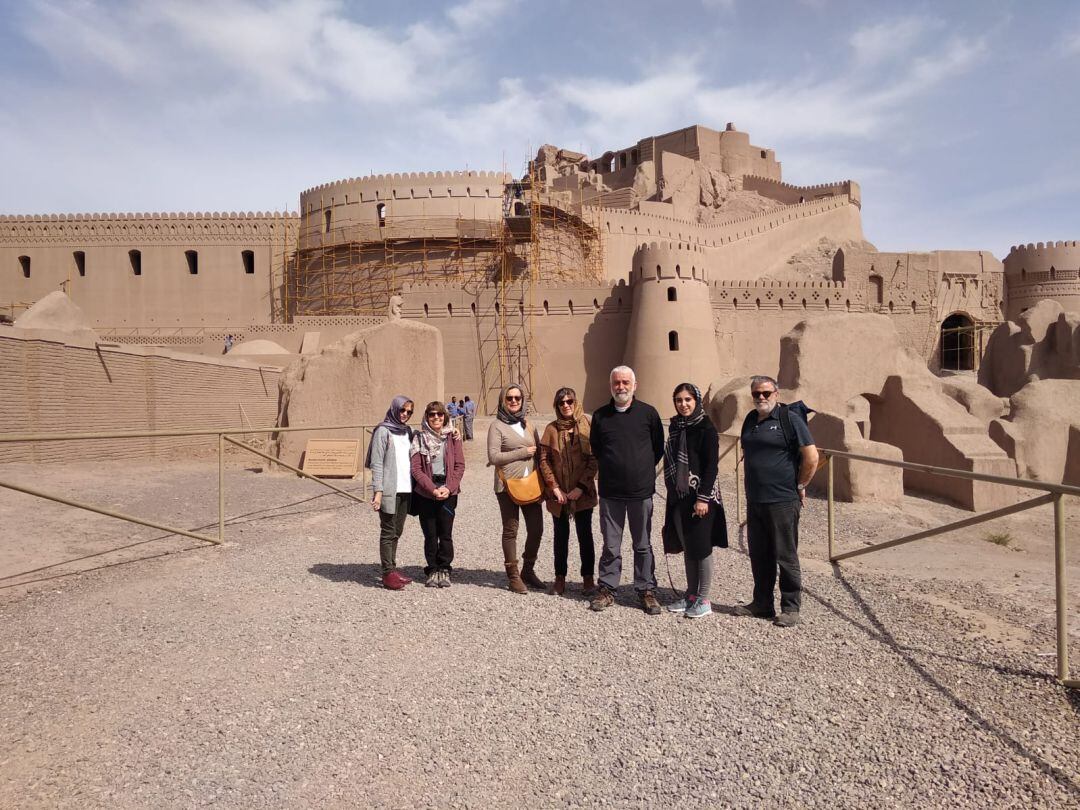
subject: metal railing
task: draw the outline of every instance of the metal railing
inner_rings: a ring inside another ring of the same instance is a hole
[[[317,482],[341,495],[363,504],[365,499],[271,456],[233,436],[253,434],[274,434],[290,432],[358,430],[360,434],[360,460],[365,459],[368,433],[374,428],[370,425],[337,425],[333,426],[277,427],[237,429],[216,429],[23,434],[0,434],[0,444],[16,443],[135,438],[217,436],[218,488],[218,531],[215,537],[112,510],[20,484],[0,480],[0,488],[5,488],[117,519],[188,537],[216,545],[225,541],[225,503],[224,460],[226,443],[232,444],[304,477]],[[366,473],[361,465],[361,477],[362,487],[366,482]]]
[[[1080,679],[1071,678],[1069,661],[1067,613],[1067,589],[1064,499],[1066,495],[1080,496],[1080,487],[972,472],[911,462],[891,460],[818,447],[821,458],[817,471],[825,470],[826,480],[828,554],[830,563],[835,563],[965,528],[1048,504],[1053,504],[1055,552],[1055,605],[1057,661],[1056,678],[1067,688],[1080,689]],[[836,549],[835,519],[834,458],[884,465],[936,475],[997,484],[1047,493],[1018,503],[940,526],[854,550],[838,553]],[[720,459],[735,449],[736,505],[736,518],[740,528],[744,523],[741,511],[740,469],[743,464],[740,438],[729,434],[720,435],[734,442],[721,454]]]

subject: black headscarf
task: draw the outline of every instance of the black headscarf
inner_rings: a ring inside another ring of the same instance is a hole
[[[673,397],[682,389],[689,387],[692,391],[695,401],[694,411],[688,416],[684,417],[676,413],[671,419],[669,425],[669,433],[664,453],[664,476],[668,486],[674,489],[679,497],[684,497],[691,492],[691,475],[685,430],[700,423],[705,417],[700,389],[691,383],[683,383],[676,387]]]
[[[527,402],[523,387],[519,384],[510,384],[500,392],[499,403],[497,413],[497,418],[501,421],[509,425],[520,424],[524,426],[526,422]],[[521,407],[517,413],[513,414],[508,411],[506,407],[505,397],[508,392],[516,388],[522,395]]]

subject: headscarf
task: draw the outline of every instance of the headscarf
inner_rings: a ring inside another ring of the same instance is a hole
[[[403,435],[409,432],[409,426],[400,420],[400,413],[405,404],[414,400],[404,395],[398,395],[393,398],[391,405],[383,419],[376,427],[384,427],[393,434],[398,435]]]
[[[373,430],[373,440],[374,433],[380,427],[386,428],[392,435],[411,435],[411,431],[407,424],[401,421],[400,412],[405,404],[414,400],[402,394],[394,397],[383,419]],[[364,466],[370,469],[372,449],[374,441],[369,443]]]
[[[454,428],[449,424],[450,418],[444,419],[444,427],[437,432],[431,427],[425,413],[420,429],[414,432],[410,451],[410,455],[420,454],[431,461],[439,456],[443,451],[445,441],[453,434]]]
[[[501,421],[509,425],[519,424],[524,427],[526,422],[527,402],[525,394],[525,390],[520,384],[512,383],[503,389],[500,393],[497,414],[497,418]],[[516,414],[511,414],[506,407],[505,396],[511,389],[516,389],[522,394],[521,407]]]
[[[572,388],[565,387],[558,390],[555,395],[553,401],[554,412],[556,417],[553,423],[556,427],[554,445],[549,442],[544,444],[564,453],[567,446],[576,437],[580,442],[588,443],[591,429],[591,423],[585,415],[581,402]],[[573,413],[570,417],[562,417],[559,401],[568,395],[572,395],[574,399]]]
[[[692,390],[695,401],[694,411],[688,416],[684,417],[676,413],[671,419],[669,425],[669,434],[664,453],[664,475],[668,486],[674,489],[679,497],[684,497],[690,493],[692,486],[696,486],[696,476],[692,476],[689,465],[686,435],[687,429],[700,423],[705,417],[700,389],[691,383],[683,383],[676,387],[675,391],[688,387]]]

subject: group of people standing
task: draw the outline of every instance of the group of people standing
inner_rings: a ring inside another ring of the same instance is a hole
[[[636,398],[637,382],[633,369],[619,365],[610,374],[611,401],[587,417],[573,388],[559,388],[553,400],[555,418],[540,431],[529,419],[525,388],[513,384],[501,391],[498,410],[487,434],[487,456],[502,524],[501,541],[509,590],[523,594],[531,588],[561,595],[566,591],[571,523],[578,541],[582,589],[595,612],[613,606],[622,571],[622,541],[628,524],[633,554],[633,586],[642,610],[653,616],[664,610],[656,597],[655,558],[650,540],[657,465],[662,461],[666,494],[662,538],[665,553],[683,553],[688,589],[667,610],[695,619],[711,614],[712,548],[728,546],[726,518],[718,484],[719,435],[704,409],[701,391],[689,381],[675,388],[667,436],[656,408]],[[799,620],[801,585],[798,555],[798,524],[806,488],[817,466],[817,453],[803,415],[778,402],[777,382],[769,376],[755,376],[750,383],[755,409],[746,415],[741,432],[746,467],[747,541],[754,581],[753,601],[735,608],[736,615],[773,619],[779,626],[794,626]],[[408,513],[418,515],[424,538],[426,585],[447,588],[451,581],[454,514],[465,464],[460,432],[451,427],[449,410],[438,402],[429,403],[415,433],[408,425],[414,403],[398,396],[373,434],[370,457],[374,508],[380,515],[380,552],[383,586],[396,591],[411,582],[396,566],[396,548]],[[545,506],[552,516],[555,581],[548,587],[536,574]],[[598,506],[602,541],[598,570],[591,519]],[[525,541],[519,565],[518,536],[522,518],[525,524]],[[775,583],[779,575],[781,614],[775,614]]]
[[[476,403],[472,401],[467,394],[459,400],[456,396],[451,396],[451,401],[447,403],[446,407],[450,420],[461,417],[462,419],[463,431],[462,429],[463,438],[467,441],[473,440],[473,426],[476,409]]]

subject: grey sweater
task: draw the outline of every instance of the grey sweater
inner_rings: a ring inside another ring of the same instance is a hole
[[[393,436],[387,428],[381,426],[376,428],[372,436],[372,446],[370,464],[372,475],[372,493],[382,492],[380,511],[387,514],[394,514],[396,510],[397,485],[398,477],[397,458],[393,445]],[[411,428],[409,432],[410,440],[412,432]]]
[[[526,420],[524,436],[520,436],[511,426],[496,419],[491,424],[488,431],[487,442],[488,464],[496,467],[494,482],[495,493],[502,492],[505,488],[499,474],[500,470],[508,478],[520,478],[536,469],[539,458],[539,436],[534,426]],[[531,453],[527,448],[533,446],[537,449]]]

